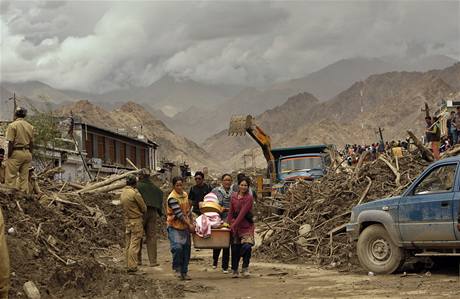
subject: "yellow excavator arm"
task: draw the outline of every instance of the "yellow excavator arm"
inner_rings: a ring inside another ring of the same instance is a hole
[[[270,179],[274,182],[276,178],[275,169],[275,163],[273,154],[271,152],[271,140],[270,136],[265,133],[260,127],[256,125],[254,119],[251,115],[247,115],[246,117],[242,116],[233,116],[231,119],[228,134],[232,136],[237,135],[244,135],[247,133],[258,143],[261,148],[265,158],[267,162],[268,172]]]

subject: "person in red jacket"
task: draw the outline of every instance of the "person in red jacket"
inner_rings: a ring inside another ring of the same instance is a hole
[[[246,177],[239,181],[239,191],[232,194],[228,218],[232,235],[232,243],[231,247],[232,257],[232,278],[239,278],[239,273],[238,271],[240,259],[243,258],[242,270],[242,274],[244,277],[248,277],[249,273],[248,269],[251,257],[252,247],[254,244],[254,224],[252,210],[254,200],[252,195],[249,191],[250,179]]]

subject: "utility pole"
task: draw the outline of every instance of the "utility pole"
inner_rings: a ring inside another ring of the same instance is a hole
[[[430,110],[428,105],[429,104],[425,102],[424,106],[425,107],[420,110],[423,112],[425,112],[425,116],[428,117],[430,117]]]
[[[15,118],[15,114],[17,107],[17,99],[14,91],[13,96],[13,97],[8,98],[8,100],[13,101],[13,121]]]
[[[380,126],[378,129],[378,132],[375,132],[379,134],[380,142],[379,151],[382,152],[384,151],[384,143],[383,134],[384,128],[383,130]]]

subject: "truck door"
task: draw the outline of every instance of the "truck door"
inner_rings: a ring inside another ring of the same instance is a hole
[[[453,211],[452,209],[453,215],[453,221],[454,229],[456,236],[456,238],[459,242],[460,240],[460,231],[457,227],[457,224],[460,223],[460,193],[457,189],[457,192],[455,192],[453,204]]]
[[[449,163],[440,165],[432,169],[408,191],[407,195],[400,199],[399,210],[399,226],[401,237],[403,242],[422,241],[451,241],[456,240],[454,229],[453,209],[454,195],[458,188],[456,181],[457,163]]]

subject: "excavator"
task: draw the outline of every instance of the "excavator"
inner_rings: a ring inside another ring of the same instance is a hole
[[[258,143],[262,150],[264,156],[267,162],[267,177],[271,179],[274,182],[276,178],[275,167],[275,159],[271,151],[271,140],[270,136],[265,133],[260,127],[256,125],[254,119],[251,115],[245,116],[232,116],[228,132],[228,136],[243,136],[247,133]]]

